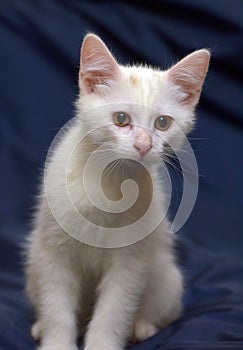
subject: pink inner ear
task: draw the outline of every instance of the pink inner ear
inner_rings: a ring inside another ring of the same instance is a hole
[[[111,80],[107,75],[103,76],[98,72],[93,72],[95,73],[91,76],[86,76],[82,73],[81,72],[81,77],[82,81],[87,93],[92,93],[97,92],[97,88],[103,86],[110,86],[110,85],[109,81]]]
[[[99,92],[99,88],[104,87],[110,86],[114,80],[118,78],[119,72],[119,66],[110,52],[101,39],[96,36],[92,34],[88,34],[84,39],[81,51],[80,74],[80,87],[84,86],[86,93]]]
[[[204,80],[208,69],[209,61],[210,56],[208,50],[199,50],[187,56],[169,70],[169,80],[174,84],[180,87],[184,95],[181,101],[184,104],[196,104],[200,96],[201,91]]]

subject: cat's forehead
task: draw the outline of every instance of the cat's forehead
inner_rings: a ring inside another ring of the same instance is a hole
[[[122,72],[127,81],[134,87],[137,88],[142,87],[141,84],[145,83],[150,84],[148,83],[159,82],[163,82],[163,76],[164,72],[154,69],[152,67],[144,66],[140,66],[142,65],[138,66],[125,66],[127,67],[121,66]]]
[[[134,103],[140,105],[151,106],[152,108],[156,108],[157,102],[161,101],[161,97],[165,88],[164,72],[153,69],[149,67],[137,66],[133,66],[131,67],[121,67],[123,78],[123,82],[124,84],[123,89],[123,93],[131,103]]]

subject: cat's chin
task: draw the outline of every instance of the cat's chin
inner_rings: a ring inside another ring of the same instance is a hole
[[[128,168],[136,170],[138,169],[145,168],[149,169],[153,167],[156,163],[156,161],[155,157],[150,157],[148,156],[142,157],[138,155],[137,155],[127,160],[125,167]]]

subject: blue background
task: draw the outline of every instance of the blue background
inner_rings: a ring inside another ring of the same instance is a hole
[[[33,315],[24,292],[23,261],[20,247],[30,227],[30,219],[41,172],[50,143],[57,132],[73,115],[73,103],[78,93],[77,85],[80,47],[83,36],[89,31],[95,32],[102,37],[122,63],[141,62],[167,68],[179,58],[198,48],[206,47],[212,50],[212,62],[197,112],[198,118],[196,128],[189,136],[198,161],[200,175],[200,189],[195,207],[190,218],[178,235],[178,255],[186,279],[184,303],[185,310],[182,319],[143,343],[132,346],[133,350],[176,349],[243,349],[243,188],[242,184],[243,174],[242,154],[243,150],[243,34],[243,2],[239,0],[161,0],[139,1],[17,0],[0,0],[0,195],[0,350],[33,350],[35,345],[30,336],[29,330]],[[175,196],[175,207],[179,199]],[[180,182],[176,175],[174,180]]]

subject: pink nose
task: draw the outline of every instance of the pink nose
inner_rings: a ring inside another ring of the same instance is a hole
[[[151,144],[147,145],[138,144],[134,144],[134,147],[141,156],[142,157],[146,155],[152,147],[152,145]]]
[[[147,130],[141,129],[137,132],[133,145],[136,150],[140,155],[142,157],[146,155],[152,147],[152,139],[151,135]]]

